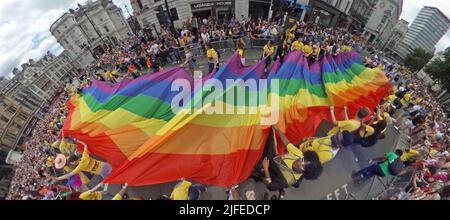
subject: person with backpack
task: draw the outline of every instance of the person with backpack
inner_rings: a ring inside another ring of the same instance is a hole
[[[394,152],[390,152],[386,154],[386,156],[373,159],[368,161],[373,164],[365,168],[364,168],[357,172],[352,172],[352,178],[355,180],[363,181],[372,177],[376,175],[380,177],[397,176],[401,174],[404,168],[404,165],[401,159],[400,159],[403,154],[403,151],[398,149]]]

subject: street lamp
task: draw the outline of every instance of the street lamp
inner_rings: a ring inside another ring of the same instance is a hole
[[[92,26],[94,30],[98,35],[103,43],[104,44],[106,45],[106,43],[100,33],[96,28],[94,24],[91,20],[87,14],[84,10],[81,4],[78,3],[77,5],[81,11],[86,17],[88,21],[89,21]]]

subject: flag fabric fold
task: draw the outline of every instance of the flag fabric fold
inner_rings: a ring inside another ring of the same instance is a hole
[[[113,86],[105,82],[95,81],[79,95],[72,97],[68,103],[69,113],[64,126],[64,135],[77,138],[87,143],[91,153],[110,163],[114,169],[105,182],[120,184],[127,182],[131,185],[138,186],[157,184],[174,181],[180,178],[185,178],[205,184],[229,187],[248,178],[254,166],[260,159],[269,131],[270,125],[261,124],[261,120],[268,115],[262,111],[263,106],[277,104],[272,110],[272,114],[276,112],[279,116],[278,125],[293,143],[314,135],[322,120],[330,120],[329,107],[336,106],[337,117],[343,119],[340,115],[344,106],[349,106],[351,116],[355,115],[358,109],[363,106],[373,109],[381,99],[385,97],[390,87],[389,81],[381,70],[366,68],[362,63],[361,57],[355,52],[344,53],[334,57],[325,57],[310,66],[301,52],[291,52],[282,64],[275,62],[268,76],[268,85],[258,85],[256,91],[248,90],[243,102],[237,102],[236,97],[240,96],[235,88],[236,83],[227,84],[227,80],[259,80],[264,78],[264,60],[252,66],[243,66],[238,55],[234,55],[217,71],[201,79],[202,87],[196,87],[196,80],[181,68],[172,68],[159,73],[143,76],[135,80],[125,80]],[[181,79],[188,83],[191,91],[182,111],[173,112],[172,101],[180,93],[172,88],[173,82]],[[204,114],[216,105],[255,109],[256,113],[245,112],[241,114]],[[205,88],[205,84],[212,79],[224,86],[222,91],[213,91]],[[272,100],[254,100],[247,94],[255,94],[259,97],[266,92]],[[271,87],[276,79],[279,85],[278,91]]]

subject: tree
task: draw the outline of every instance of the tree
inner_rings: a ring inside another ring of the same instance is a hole
[[[445,55],[444,60],[438,59],[435,60],[424,68],[425,72],[429,74],[433,79],[438,80],[440,81],[443,87],[449,91],[450,91],[450,50],[447,49]]]
[[[418,48],[406,57],[405,62],[405,66],[409,68],[414,72],[422,69],[429,61],[433,56],[433,54],[431,53],[426,52],[424,49]]]

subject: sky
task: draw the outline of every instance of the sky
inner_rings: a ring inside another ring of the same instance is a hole
[[[52,23],[71,8],[75,8],[77,3],[83,3],[87,0],[0,0],[0,76],[12,76],[12,69],[26,62],[31,58],[37,60],[45,54],[49,50],[55,54],[61,53],[63,49],[56,41],[49,31],[49,29]],[[450,0],[404,0],[404,4],[402,18],[412,23],[415,17],[423,6],[435,6],[441,9],[446,15],[450,17]],[[438,43],[437,48],[438,52],[450,46],[450,33],[446,33],[448,34]],[[128,16],[124,6],[127,5],[132,14],[129,0],[114,0],[112,1],[124,10],[126,18]]]

